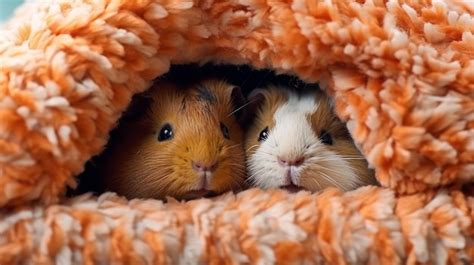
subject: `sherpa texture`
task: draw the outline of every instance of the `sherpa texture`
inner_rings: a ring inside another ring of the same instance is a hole
[[[43,0],[25,4],[5,26],[0,35],[0,204],[0,264],[69,264],[197,264],[291,264],[400,264],[472,264],[474,260],[474,198],[472,192],[462,192],[458,185],[474,182],[474,5],[468,1],[393,0],[389,1],[241,0],[224,1],[156,0]],[[69,201],[62,199],[67,185],[73,185],[85,162],[104,147],[108,134],[133,95],[148,88],[152,79],[168,71],[170,64],[206,61],[243,63],[296,75],[306,81],[319,82],[336,101],[338,115],[347,122],[354,139],[376,172],[382,187],[365,187],[345,194],[332,188],[319,194],[251,190],[239,194],[189,202],[127,201],[112,194]]]

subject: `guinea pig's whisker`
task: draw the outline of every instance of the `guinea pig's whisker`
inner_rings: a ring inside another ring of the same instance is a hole
[[[245,167],[241,164],[237,163],[233,163],[232,160],[229,160],[229,163],[227,164],[231,165],[236,166],[240,168],[244,168]]]
[[[233,171],[234,174],[231,175],[234,175],[242,173],[246,173],[245,170],[245,168],[244,167],[240,167],[234,166]]]
[[[144,179],[147,183],[151,183],[155,182],[159,184],[160,185],[162,185],[163,181],[164,182],[170,181],[168,179],[172,177],[173,175],[172,173],[166,172],[158,172],[154,171],[156,172],[152,172],[145,177]],[[164,183],[163,185],[165,185]]]
[[[244,182],[247,184],[250,184],[251,185],[255,183],[255,181],[253,177],[251,176],[250,175],[247,179],[246,178]]]
[[[327,167],[320,164],[317,164],[316,166],[321,169],[329,171],[336,173],[340,173],[341,172],[337,169]]]
[[[235,151],[240,153],[244,153],[243,149],[242,151],[241,149],[240,151],[239,144],[235,144],[237,145],[227,146],[226,146],[221,150],[224,151],[228,152],[231,151]]]
[[[270,152],[265,150],[261,150],[261,153],[272,156],[276,155]]]
[[[319,167],[325,170],[333,172],[339,175],[344,175],[344,171],[336,169],[323,166],[318,164],[318,168]],[[351,168],[350,168],[351,170],[353,169]]]
[[[346,160],[344,161],[349,160],[366,160],[363,158],[316,158],[312,160],[315,161],[321,162],[332,161],[337,161]]]
[[[245,180],[245,184],[248,186],[251,186],[252,187],[257,185],[257,183],[255,179],[253,178],[249,178]]]
[[[259,169],[261,170],[258,170],[252,174],[247,178],[246,182],[254,184],[256,183],[256,178],[257,180],[256,176],[262,173],[263,170]]]
[[[315,152],[311,154],[311,157],[312,159],[320,161],[321,160],[331,160],[329,161],[335,160],[339,160],[343,158],[353,158],[351,157],[335,155],[326,156],[316,152]],[[356,158],[360,158],[360,156],[358,157],[353,157]]]
[[[257,170],[254,170],[254,174],[252,174],[252,178],[253,177],[256,175],[261,174],[266,172],[266,169],[264,168],[255,167],[253,168]]]
[[[261,163],[262,162],[274,162],[277,161],[273,159],[269,159],[267,158],[268,159],[263,158],[259,158],[259,162]]]
[[[237,175],[241,175],[246,173],[244,168],[234,168],[232,171],[232,173],[228,174],[233,177]]]
[[[157,173],[166,174],[170,174],[174,171],[173,170],[171,167],[167,166],[162,166],[159,168],[158,169],[156,165],[143,165],[143,167],[134,170],[134,173],[139,174],[142,172],[149,174],[153,174],[157,175]],[[153,178],[156,178],[158,176],[153,176]],[[162,163],[157,163],[160,164]]]
[[[323,172],[319,172],[324,179],[325,179],[329,182],[333,184],[337,187],[342,189],[343,191],[344,189],[344,187],[338,183],[338,182],[328,175]]]
[[[255,184],[255,179],[251,179],[249,178],[245,180],[245,184],[249,186],[254,186]]]
[[[227,186],[228,186],[229,189],[232,189],[234,187],[242,188],[244,187],[241,182],[236,180],[237,179],[232,178],[230,182],[229,182]]]
[[[320,183],[317,179],[318,178],[309,178],[311,182],[317,183],[315,184],[318,186],[319,190],[323,189],[322,185]]]
[[[351,155],[341,156],[340,155],[337,157],[344,158],[357,158],[364,159],[364,157],[360,155],[356,155],[350,156]]]
[[[168,185],[166,183],[175,181],[174,179],[166,178],[165,176],[168,174],[156,174],[156,172],[150,172],[150,173],[144,176],[143,181],[147,183],[155,185],[156,184],[159,186],[164,186]],[[157,178],[158,175],[163,177],[160,178]],[[164,172],[159,172],[162,173]]]
[[[249,178],[250,179],[252,180],[254,184],[256,183],[259,178],[257,178],[257,176],[262,174],[266,172],[267,171],[263,168],[259,168],[250,175]]]
[[[250,177],[252,178],[249,178],[248,183],[247,181],[248,185],[254,186],[260,186],[259,183],[260,185],[260,181],[256,178],[254,177]]]
[[[229,117],[233,115],[240,110],[252,103],[254,102],[252,101],[250,101],[245,104],[237,108],[227,115],[227,117]]]
[[[359,179],[349,178],[345,178],[345,181],[347,181],[351,184],[350,185],[355,187],[359,185],[360,184],[357,180]],[[353,172],[355,172],[354,168],[350,167],[349,166],[349,170]],[[339,174],[341,174],[340,172]]]
[[[320,182],[318,181],[316,180],[318,179],[314,179],[315,183],[316,182],[320,189],[324,189],[323,188]]]
[[[248,152],[254,148],[258,147],[260,145],[257,144],[255,145],[254,145],[248,148],[247,151]]]

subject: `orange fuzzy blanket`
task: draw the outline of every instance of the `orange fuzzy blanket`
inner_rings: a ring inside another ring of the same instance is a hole
[[[3,28],[0,36],[0,264],[323,264],[463,264],[472,264],[474,260],[474,198],[472,192],[459,186],[474,182],[474,5],[469,1],[402,0],[330,1],[302,0],[287,1],[236,0],[222,1],[202,0],[44,0],[25,4]],[[250,189],[235,196],[228,194],[212,200],[203,199],[185,203],[144,200],[126,201],[112,194],[64,200],[66,185],[74,185],[75,176],[83,170],[85,162],[104,148],[108,134],[133,95],[148,88],[151,80],[168,71],[170,64],[206,61],[249,64],[295,75],[307,81],[319,82],[336,101],[338,115],[347,122],[353,136],[377,174],[382,187],[365,187],[345,194],[335,189],[316,194]]]

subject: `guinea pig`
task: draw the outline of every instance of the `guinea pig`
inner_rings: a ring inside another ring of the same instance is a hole
[[[318,191],[330,187],[337,187],[345,191],[351,190],[364,185],[376,184],[373,170],[369,169],[368,164],[354,143],[345,125],[335,114],[333,110],[333,104],[328,96],[319,90],[301,91],[292,90],[288,88],[271,86],[266,89],[258,89],[251,92],[249,98],[256,115],[247,131],[245,138],[247,165],[249,173],[248,183],[264,189],[283,188],[293,192],[300,190]]]
[[[238,190],[244,185],[246,173],[245,166],[244,133],[239,118],[239,107],[246,100],[239,88],[222,81],[207,80],[181,89],[169,82],[158,83],[132,103],[126,119],[119,126],[103,156],[99,171],[102,179],[103,190],[113,191],[128,198],[151,198],[162,199],[168,196],[178,199],[191,199],[219,194],[231,190]]]

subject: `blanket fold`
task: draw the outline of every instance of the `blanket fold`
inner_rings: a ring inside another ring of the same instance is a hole
[[[128,201],[109,193],[97,198],[82,196],[64,204],[47,207],[26,207],[3,216],[0,229],[3,239],[9,242],[0,248],[0,264],[20,264],[31,261],[40,264],[266,264],[416,264],[420,263],[467,264],[472,260],[473,246],[466,238],[472,238],[474,232],[471,222],[474,212],[472,198],[467,198],[458,191],[443,191],[435,193],[412,195],[397,198],[390,189],[367,187],[345,194],[336,189],[329,189],[317,195],[311,195],[306,192],[290,195],[283,191],[262,191],[255,188],[235,195],[227,194],[212,200],[204,199],[189,202],[185,204],[172,201],[167,203],[151,200],[136,200]]]

